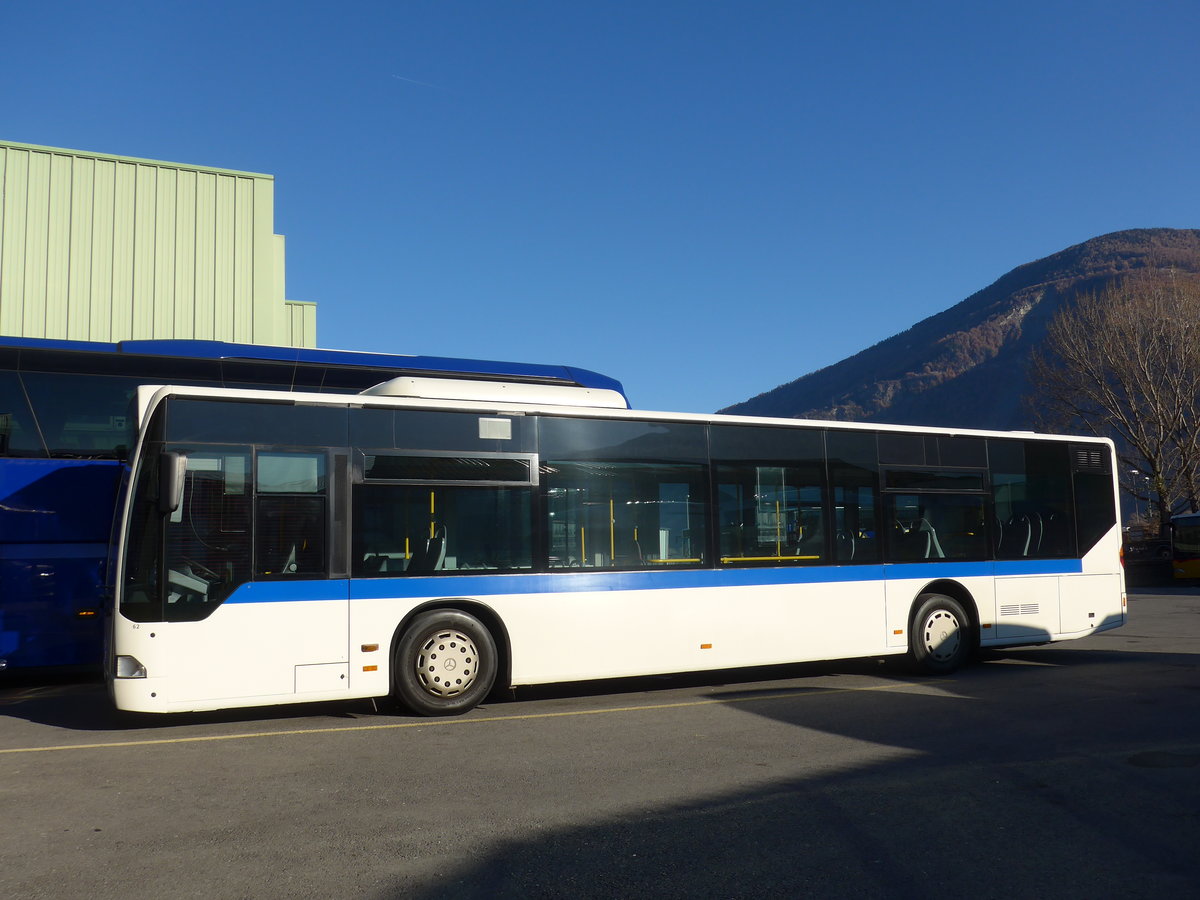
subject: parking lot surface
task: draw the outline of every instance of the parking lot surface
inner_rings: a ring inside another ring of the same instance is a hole
[[[102,686],[91,682],[0,685],[0,895],[15,897],[612,897],[644,894],[662,897],[925,897],[935,892],[983,897],[1193,897],[1200,875],[1200,590],[1131,594],[1129,625],[1085,640],[993,654],[948,678],[914,677],[899,662],[874,660],[542,689],[449,720],[414,719],[360,702],[145,719],[123,718],[111,710]]]

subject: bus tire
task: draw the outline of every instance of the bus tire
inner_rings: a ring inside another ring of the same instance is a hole
[[[916,670],[929,674],[946,674],[954,671],[964,664],[973,653],[973,627],[968,613],[960,602],[943,594],[924,594],[918,597],[910,631],[910,658]]]
[[[497,649],[491,634],[479,620],[467,613],[457,610],[433,610],[418,615],[404,632],[396,646],[393,662],[394,681],[393,685],[394,697],[403,707],[416,714],[426,716],[459,715],[473,709],[491,692],[497,674]]]

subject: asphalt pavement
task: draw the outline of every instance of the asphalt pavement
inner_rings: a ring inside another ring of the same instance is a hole
[[[1129,625],[1085,640],[992,654],[948,678],[916,677],[892,659],[538,689],[450,720],[415,719],[359,702],[150,719],[122,717],[111,710],[101,685],[89,682],[0,685],[0,895],[19,898],[328,897],[416,898],[659,897],[1191,897],[1200,887],[1200,589],[1158,588],[1131,596]]]

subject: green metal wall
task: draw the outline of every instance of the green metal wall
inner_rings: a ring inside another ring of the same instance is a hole
[[[291,346],[315,346],[315,304],[287,302],[284,296],[284,237],[273,233],[273,176],[0,142],[0,334],[108,342],[126,339],[189,338]]]

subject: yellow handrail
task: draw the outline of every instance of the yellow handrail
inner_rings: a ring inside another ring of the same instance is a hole
[[[806,560],[819,560],[822,558],[818,555],[799,555],[791,556],[777,555],[775,556],[763,556],[747,557],[729,556],[720,558],[722,563],[737,562],[762,561],[783,561]]]
[[[614,501],[610,496],[609,506],[610,518],[610,560],[615,558],[615,518]]]

